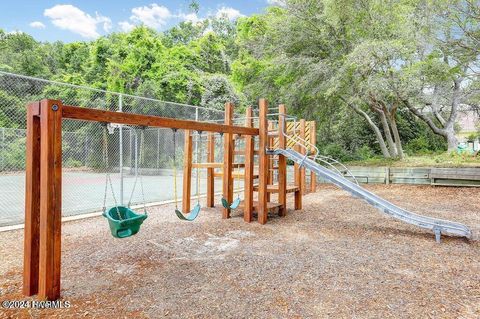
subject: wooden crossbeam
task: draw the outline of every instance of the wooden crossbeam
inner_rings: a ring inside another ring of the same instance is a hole
[[[224,163],[219,163],[215,162],[211,163],[205,162],[207,163],[192,163],[192,167],[195,168],[222,168],[224,167]],[[241,168],[245,166],[245,163],[232,163],[232,167],[235,168]]]
[[[267,192],[270,193],[280,193],[280,189],[279,185],[275,185],[277,184],[273,185],[268,185],[267,188]],[[287,185],[285,189],[285,193],[293,193],[299,191],[299,187],[294,185]],[[258,185],[254,185],[254,191],[258,192]],[[282,204],[281,202],[280,204]]]
[[[244,173],[234,172],[232,174],[232,178],[239,179],[243,179],[245,178],[245,174]],[[215,172],[214,175],[215,178],[222,177],[224,176],[223,172]],[[252,176],[253,179],[257,179],[259,175],[258,173],[254,173]]]
[[[103,110],[64,105],[62,113],[63,117],[76,120],[93,121],[97,122],[112,123],[153,127],[163,127],[179,129],[188,129],[194,131],[212,132],[236,134],[247,135],[258,135],[258,129],[248,127],[236,126],[229,124],[220,124],[170,118],[156,116],[127,113],[123,113]]]

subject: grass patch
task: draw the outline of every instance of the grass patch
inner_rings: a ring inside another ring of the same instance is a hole
[[[352,161],[345,163],[351,166],[371,166],[376,167],[380,166],[399,167],[480,167],[480,154],[475,157],[475,156],[467,154],[458,154],[453,152],[451,153],[447,152],[443,153],[409,156],[407,154],[403,160],[389,159],[378,157],[360,161]]]

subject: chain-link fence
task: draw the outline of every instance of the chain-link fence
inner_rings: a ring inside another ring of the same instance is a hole
[[[130,202],[134,205],[142,202],[141,186],[135,183],[138,176],[142,176],[144,196],[147,203],[154,203],[173,199],[173,164],[178,168],[177,185],[180,191],[182,186],[182,173],[184,134],[182,130],[175,133],[170,129],[121,126],[108,131],[104,124],[70,120],[63,120],[63,215],[68,216],[101,210],[103,203],[106,171],[111,172],[114,191],[107,194],[107,205],[114,205],[114,197],[123,204]],[[62,100],[64,104],[124,112],[146,114],[175,118],[204,121],[221,122],[225,116],[223,111],[123,94],[3,72],[0,71],[0,226],[22,223],[24,218],[26,103],[46,98]],[[206,161],[207,143],[206,134],[201,138],[194,137],[194,162],[199,156],[201,161]],[[206,193],[206,184],[205,171],[201,170],[200,193]],[[222,161],[222,147],[216,146],[216,160]],[[216,181],[216,189],[221,191],[221,180]],[[192,195],[196,193],[196,183],[192,182]],[[242,114],[236,114],[237,122],[241,124]],[[105,149],[108,155],[108,164],[105,160]],[[217,135],[216,140],[221,143],[221,136]],[[103,142],[103,136],[107,136],[107,144]],[[176,149],[173,141],[176,137]]]

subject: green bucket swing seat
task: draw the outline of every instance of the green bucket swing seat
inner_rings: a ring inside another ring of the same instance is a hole
[[[111,233],[114,237],[119,238],[124,238],[132,236],[137,234],[143,221],[147,218],[147,214],[140,214],[135,212],[129,208],[124,206],[117,206],[111,208],[107,211],[102,214],[108,221],[110,228]]]
[[[110,231],[113,237],[118,238],[124,238],[132,236],[138,233],[143,222],[147,217],[147,213],[143,185],[142,175],[138,173],[135,178],[129,201],[127,206],[118,205],[109,171],[108,146],[108,142],[107,127],[104,128],[103,146],[105,169],[106,173],[104,199],[103,204],[103,216],[108,220]],[[143,205],[143,214],[133,211],[130,207],[131,201],[136,188],[138,178],[140,178],[140,182]],[[109,185],[115,205],[107,210],[105,205],[106,205],[108,187]],[[142,129],[142,133],[140,139],[140,165],[143,165],[144,151],[144,133]],[[135,137],[135,142],[137,139],[137,134],[135,129],[132,130]],[[135,143],[135,154],[137,154],[137,143]]]

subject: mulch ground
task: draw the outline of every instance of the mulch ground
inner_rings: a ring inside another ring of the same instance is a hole
[[[291,211],[284,219],[272,215],[267,225],[244,223],[240,212],[235,212],[230,220],[222,220],[220,208],[204,209],[196,222],[182,222],[177,219],[170,205],[150,209],[150,214],[139,234],[131,238],[119,240],[111,237],[105,220],[101,217],[65,223],[62,230],[62,300],[71,302],[71,308],[43,310],[34,309],[12,310],[0,309],[0,318],[210,318],[480,318],[480,212],[479,189],[418,186],[380,185],[367,188],[402,207],[423,214],[462,222],[473,228],[475,240],[443,237],[441,245],[436,243],[431,233],[386,217],[370,206],[331,186],[321,186],[317,193],[305,195],[303,211]],[[21,296],[23,231],[0,232],[0,300],[36,300]]]

